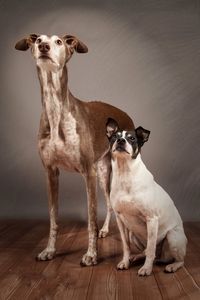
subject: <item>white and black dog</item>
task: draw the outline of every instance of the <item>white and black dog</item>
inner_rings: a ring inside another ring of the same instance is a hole
[[[184,265],[184,257],[186,253],[186,249],[187,239],[185,235],[181,218],[173,202],[168,194],[155,182],[153,177],[144,164],[141,158],[140,151],[144,143],[148,140],[150,132],[141,127],[139,127],[133,131],[121,131],[116,121],[112,119],[108,119],[106,126],[107,130],[107,135],[110,142],[110,148],[112,159],[112,174],[110,196],[111,204],[115,214],[121,237],[123,246],[123,258],[116,267],[119,269],[128,269],[131,261],[134,261],[141,257],[145,257],[145,262],[138,272],[139,275],[151,275],[153,263],[156,256],[156,252],[157,246],[162,244],[162,249],[160,257],[162,261],[167,263],[165,271],[170,272],[174,272],[179,268]],[[130,245],[133,241],[142,252],[139,254],[131,257]]]

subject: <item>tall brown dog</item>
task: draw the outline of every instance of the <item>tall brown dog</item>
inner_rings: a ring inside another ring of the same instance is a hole
[[[108,232],[109,223],[111,212],[109,197],[110,158],[108,152],[108,142],[102,126],[107,120],[110,117],[118,121],[120,127],[126,130],[130,130],[134,128],[133,122],[126,113],[110,105],[100,102],[83,102],[74,97],[68,89],[68,75],[66,65],[74,52],[74,50],[79,53],[86,53],[89,48],[75,37],[70,35],[66,35],[61,38],[55,35],[52,36],[31,34],[30,36],[21,40],[16,44],[15,49],[24,51],[30,48],[35,59],[41,87],[42,101],[42,112],[38,139],[38,143],[40,155],[47,174],[47,181],[50,219],[50,232],[47,247],[37,256],[39,260],[48,260],[53,258],[56,250],[55,245],[58,228],[57,221],[58,199],[58,185],[59,167],[69,171],[73,171],[81,173],[85,179],[87,192],[88,206],[88,221],[89,241],[87,253],[83,257],[81,261],[82,265],[90,266],[97,263],[97,229],[96,206],[96,180],[97,170],[101,186],[104,192],[107,203],[107,214],[105,222],[99,234],[100,237],[104,237]]]

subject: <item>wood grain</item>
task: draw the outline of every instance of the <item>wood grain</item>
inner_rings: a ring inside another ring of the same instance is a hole
[[[76,223],[63,223],[60,230],[57,243],[57,254],[54,260],[45,262],[39,262],[35,260],[36,254],[45,247],[48,235],[48,222],[35,221],[21,222],[15,220],[4,223],[0,222],[0,298],[5,300],[10,299],[56,299],[60,300],[69,299],[92,299],[96,300],[105,299],[153,299],[200,299],[200,257],[199,253],[200,247],[200,223],[185,223],[185,229],[188,239],[188,249],[184,267],[173,274],[167,274],[163,272],[164,266],[154,266],[152,275],[144,278],[137,275],[137,272],[140,265],[131,266],[130,270],[122,271],[116,271],[116,265],[121,260],[122,252],[120,237],[115,224],[112,225],[109,237],[99,240],[99,265],[92,267],[81,267],[79,263],[82,255],[87,250],[87,228],[86,224]]]

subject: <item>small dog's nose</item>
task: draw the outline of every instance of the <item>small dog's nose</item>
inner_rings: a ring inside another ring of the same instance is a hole
[[[41,52],[48,52],[50,49],[50,45],[47,43],[43,43],[45,42],[41,43],[40,43],[38,47]]]
[[[119,138],[117,141],[118,144],[125,144],[126,140],[123,138]]]

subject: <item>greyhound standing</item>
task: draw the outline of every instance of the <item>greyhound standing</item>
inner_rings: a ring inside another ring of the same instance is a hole
[[[117,120],[121,128],[125,130],[132,130],[134,126],[132,121],[126,113],[110,105],[100,102],[84,102],[77,99],[72,95],[68,88],[68,75],[66,65],[74,52],[83,53],[88,52],[88,48],[74,36],[66,35],[61,38],[55,35],[52,36],[31,34],[30,36],[21,40],[16,44],[15,49],[24,51],[30,48],[36,62],[37,70],[41,87],[42,101],[42,112],[38,137],[38,144],[40,156],[46,171],[47,177],[48,196],[50,220],[50,232],[47,247],[36,257],[40,260],[49,260],[54,257],[56,250],[55,246],[58,228],[57,222],[58,200],[58,187],[59,167],[69,171],[75,171],[81,173],[85,179],[88,203],[88,224],[89,238],[88,249],[85,255],[82,257],[81,264],[87,266],[97,264],[97,228],[96,205],[96,177],[97,173],[100,180],[100,184],[104,192],[107,204],[107,215],[103,226],[99,233],[99,237],[107,236],[111,212],[109,200],[109,180],[111,167],[108,149],[108,142],[102,127],[106,122],[109,117]]]

